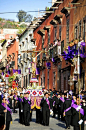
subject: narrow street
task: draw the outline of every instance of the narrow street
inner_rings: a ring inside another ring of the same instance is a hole
[[[35,123],[36,119],[35,114],[36,116],[35,111],[33,111],[32,117],[32,121],[30,122],[30,126],[26,126],[22,125],[17,121],[19,121],[18,112],[17,114],[13,114],[12,118],[13,116],[13,121],[11,125],[10,126],[10,130],[16,130],[14,129],[20,130],[18,129],[25,130],[29,130],[27,129],[32,130],[65,130],[65,123],[61,121],[58,121],[57,119],[50,117],[50,125],[49,126],[45,126]],[[70,130],[73,130],[73,128],[72,126]]]

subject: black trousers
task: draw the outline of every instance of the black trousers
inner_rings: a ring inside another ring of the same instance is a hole
[[[54,118],[57,111],[56,107],[54,105],[53,110],[53,116]]]
[[[74,126],[74,130],[80,130],[80,127],[78,126]],[[84,127],[81,127],[81,130],[84,130]]]
[[[64,121],[63,111],[61,111],[61,121]]]
[[[65,118],[66,128],[70,127],[71,121],[71,115],[66,115]]]
[[[36,123],[40,123],[40,109],[37,109],[36,107]]]
[[[24,111],[24,124],[27,126],[31,125],[30,124],[30,111]]]
[[[6,121],[6,129],[4,130],[9,130],[10,125],[10,121]]]
[[[30,121],[32,121],[32,115],[33,109],[31,109],[30,116]]]
[[[20,112],[20,123],[23,124],[24,124],[24,117],[23,114],[24,116],[23,112]]]
[[[43,121],[44,125],[49,125],[49,123],[50,111],[45,109],[43,111]]]
[[[61,112],[62,111],[58,110],[58,119],[60,119]]]

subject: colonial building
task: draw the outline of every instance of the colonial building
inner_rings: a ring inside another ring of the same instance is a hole
[[[64,51],[68,52],[68,48],[69,46],[72,50],[75,44],[77,44],[74,39],[78,39],[78,43],[84,39],[85,42],[85,30],[85,16],[86,14],[84,13],[86,8],[84,5],[85,5],[85,0],[84,1],[80,0],[66,0],[59,1],[57,0],[48,11],[47,10],[41,19],[40,17],[40,22],[35,23],[36,27],[34,28],[33,35],[36,40],[37,51],[41,50],[39,51],[41,52],[39,55],[37,59],[37,67],[40,68],[39,80],[39,84],[43,86],[47,89],[55,87],[58,91],[59,89],[64,90],[68,90],[73,89],[73,90],[77,88],[76,86],[77,80],[76,81],[73,79],[74,75],[74,65],[72,65],[72,61],[70,57],[67,61],[65,57],[61,55],[64,54]],[[86,84],[86,80],[84,76],[86,71],[85,67],[84,66],[82,73],[82,80],[83,78],[82,88],[86,89],[85,84]],[[70,85],[70,74],[72,78],[72,85]],[[73,41],[73,45],[69,44]],[[73,59],[75,54],[74,54],[72,58]],[[81,64],[84,64],[84,61],[82,61],[83,63]],[[77,1],[77,6],[76,4]],[[82,40],[81,39],[82,36]]]
[[[30,24],[27,29],[26,27],[26,30],[20,35],[19,36],[19,45],[18,60],[18,69],[21,69],[21,87],[28,87],[30,82],[31,75],[32,69],[32,64],[31,66],[32,62],[32,52],[30,52],[34,49],[35,45],[35,40],[33,38],[33,29],[30,28]]]

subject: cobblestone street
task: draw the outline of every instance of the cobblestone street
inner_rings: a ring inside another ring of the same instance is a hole
[[[64,130],[65,128],[65,123],[57,120],[57,119],[50,117],[50,125],[49,126],[45,126],[35,123],[36,119],[35,112],[34,110],[32,116],[32,121],[30,122],[30,126],[26,126],[22,125],[17,121],[19,121],[18,112],[17,114],[13,114],[12,118],[13,116],[13,121],[11,125],[10,126],[10,130],[20,130],[18,129],[25,130],[29,130],[27,129],[32,130]],[[72,126],[71,129],[72,130],[73,130]]]

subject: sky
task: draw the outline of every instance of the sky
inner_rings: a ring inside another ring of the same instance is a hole
[[[52,5],[52,3],[48,3],[52,1],[50,0],[0,0],[0,13],[5,12],[18,12],[19,10],[23,10],[27,12],[28,11],[32,11],[45,10],[46,5],[47,7],[51,7]],[[0,18],[12,19],[13,20],[18,21],[17,16],[16,18],[17,13],[6,13],[4,14],[0,14]],[[34,17],[40,16],[43,14],[41,13],[38,14],[38,12],[28,12],[28,14],[30,14]]]

